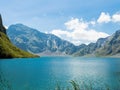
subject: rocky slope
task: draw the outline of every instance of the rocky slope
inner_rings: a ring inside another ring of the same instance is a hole
[[[87,45],[83,44],[78,47],[82,47],[78,49],[78,51],[73,54],[76,56],[83,56],[88,55],[92,56],[90,55],[95,56],[97,55],[96,52],[99,48],[103,47],[103,46],[105,43],[107,39],[108,38],[102,38],[98,39],[96,43],[91,43]]]
[[[120,54],[120,30],[117,31],[112,35],[108,37],[104,38],[102,38],[98,39],[96,43],[90,43],[89,45],[83,46],[85,47],[79,50],[79,51],[74,54],[77,56],[88,56],[86,55],[95,56],[119,56]]]
[[[10,39],[16,46],[26,51],[28,51],[36,54],[43,55],[66,55],[83,56],[88,56],[86,55],[94,56],[108,56],[120,54],[120,30],[116,31],[117,32],[110,36],[109,37],[103,38],[98,39],[96,43],[91,43],[87,45],[83,44],[82,45],[76,46],[69,42],[61,39],[58,37],[52,34],[46,34],[39,31],[35,29],[33,29],[24,25],[20,24],[15,24],[17,25],[12,25],[8,28],[7,32]]]
[[[96,51],[96,55],[101,56],[110,56],[120,54],[120,30],[116,31],[112,36],[109,36],[103,46],[97,50]]]
[[[76,52],[77,48],[71,43],[67,41],[63,40],[56,36],[52,34],[47,34],[40,32],[37,30],[26,26],[21,24],[15,24],[17,25],[12,25],[8,28],[7,33],[9,37],[13,44],[14,44],[18,47],[26,51],[34,53],[40,55],[59,55],[74,54],[72,53]]]

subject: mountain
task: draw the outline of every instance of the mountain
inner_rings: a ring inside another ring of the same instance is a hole
[[[120,30],[116,31],[113,35],[109,36],[103,46],[97,50],[96,51],[96,55],[101,56],[107,56],[120,55]]]
[[[3,26],[1,14],[0,15],[0,32],[4,33],[5,34],[6,34],[6,30],[4,26]]]
[[[74,55],[77,56],[89,56],[87,55],[94,56],[119,56],[120,54],[120,30],[117,31],[112,35],[108,37],[104,38],[102,38],[98,39],[96,43],[91,43],[87,45],[83,45],[85,46],[83,48],[78,50]]]
[[[22,50],[21,50],[12,44],[6,34],[6,30],[2,23],[2,19],[0,14],[0,58],[16,58],[29,57],[37,57],[34,55],[29,53]]]
[[[26,51],[31,52],[35,54],[42,55],[59,55],[74,54],[72,53],[76,52],[77,48],[76,46],[69,42],[61,39],[58,37],[52,34],[46,34],[41,32],[37,30],[26,26],[21,24],[14,24],[16,25],[12,25],[8,28],[7,33],[12,43],[18,47]]]
[[[91,43],[87,45],[83,44],[79,45],[80,46],[75,46],[75,45],[67,41],[63,40],[56,36],[52,34],[46,34],[41,32],[37,30],[26,26],[21,24],[14,24],[16,25],[12,25],[8,28],[7,33],[10,39],[14,45],[15,45],[20,48],[26,51],[34,53],[40,55],[66,55],[83,56],[108,56],[120,54],[120,30],[116,31],[117,32],[110,36],[105,38],[101,38],[96,41],[96,43]]]
[[[82,56],[89,55],[89,54],[93,56],[95,56],[96,52],[95,51],[103,46],[107,38],[102,38],[98,39],[96,43],[91,43],[87,45],[83,44],[82,44],[79,46],[77,47],[79,47],[77,52],[74,53],[75,56]]]

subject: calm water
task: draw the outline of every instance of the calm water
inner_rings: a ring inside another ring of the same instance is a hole
[[[0,60],[0,79],[1,87],[10,88],[12,88],[12,90],[54,90],[58,83],[62,88],[70,86],[69,87],[73,88],[69,82],[72,80],[76,81],[80,86],[82,88],[84,88],[85,84],[87,86],[91,85],[93,89],[94,90],[106,90],[107,86],[111,88],[111,90],[120,90],[120,59],[118,58],[90,58],[72,57],[43,57],[39,58],[21,59],[20,59]],[[8,90],[10,89],[6,89],[4,90]]]

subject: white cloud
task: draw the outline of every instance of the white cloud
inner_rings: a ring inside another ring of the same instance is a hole
[[[51,33],[56,35],[57,36],[61,38],[65,36],[68,37],[70,37],[70,32],[64,30],[58,29],[54,30],[53,29]]]
[[[88,28],[90,27],[88,26],[92,24],[92,23],[86,22],[81,19],[79,20],[78,18],[74,18],[69,21],[65,23],[66,29],[67,30],[55,29],[57,30],[52,30],[52,31],[51,33],[56,35],[62,38],[63,39],[67,40],[75,44],[75,45],[79,45],[83,43],[87,44],[91,42],[95,42],[98,38],[103,38],[109,36],[107,33],[101,32],[97,32],[96,30]],[[95,23],[95,22],[93,23],[94,25]]]
[[[94,21],[90,21],[89,24],[94,25],[97,23]]]
[[[99,23],[107,23],[111,21],[111,15],[110,17],[109,13],[102,12],[97,21]]]
[[[99,23],[107,23],[111,22],[116,23],[120,23],[120,13],[116,13],[110,16],[109,13],[102,12],[97,21]]]
[[[85,23],[84,22],[81,18],[80,20],[77,18],[72,18],[71,20],[65,23],[65,27],[66,26],[68,30],[75,30],[79,28],[82,30],[83,29],[85,29],[89,26],[87,25],[89,24]]]
[[[115,22],[120,22],[120,13],[117,13],[112,16],[112,21]]]
[[[108,14],[110,13],[105,12],[101,12],[101,13],[98,19],[96,20],[92,20],[87,22],[82,19],[83,18],[79,19],[77,18],[72,18],[72,19],[65,23],[64,24],[66,28],[66,30],[59,29],[55,29],[51,31],[51,33],[56,35],[63,39],[67,40],[75,44],[75,45],[79,45],[83,43],[87,44],[91,42],[95,42],[98,38],[103,38],[109,36],[108,34],[103,32],[99,32],[93,28],[98,27],[96,26],[100,24],[104,25],[106,23],[112,22],[112,24],[117,23],[119,24],[120,22],[120,13],[116,13],[112,15]]]

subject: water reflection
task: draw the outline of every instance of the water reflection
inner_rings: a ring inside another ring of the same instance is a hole
[[[114,90],[116,90],[118,89],[120,85],[120,61],[119,59],[111,58],[91,58],[65,57],[41,57],[43,58],[33,59],[20,59],[0,61],[0,68],[4,73],[4,77],[6,77],[12,85],[13,86],[13,90],[25,90],[31,88],[31,90],[34,88],[36,90],[46,90],[55,88],[56,82],[60,83],[61,85],[65,87],[69,85],[69,81],[74,80],[78,82],[80,84],[84,82],[84,83],[88,84],[92,83],[93,84],[93,88],[96,89],[100,88],[103,90],[108,86],[112,88],[116,87],[117,89]]]

